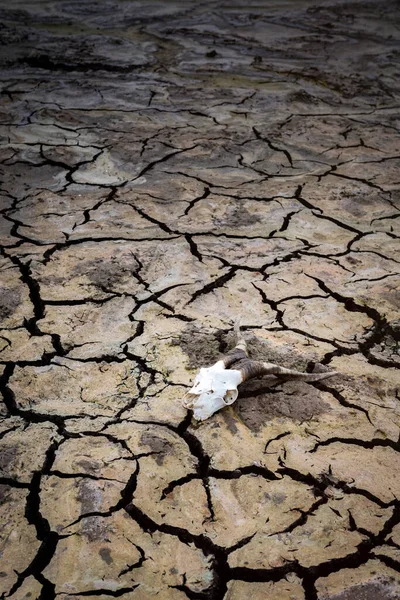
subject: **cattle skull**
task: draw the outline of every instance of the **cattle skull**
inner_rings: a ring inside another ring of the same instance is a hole
[[[248,379],[266,374],[270,374],[282,379],[301,379],[307,381],[319,381],[336,374],[335,372],[323,373],[304,373],[286,368],[270,363],[255,361],[248,358],[246,341],[240,336],[237,345],[220,360],[209,368],[201,368],[196,376],[192,387],[187,393],[183,401],[184,407],[193,411],[194,418],[199,421],[205,420],[222,408],[235,402],[238,396],[238,385]],[[234,364],[234,368],[228,368]]]
[[[186,408],[193,410],[194,418],[198,420],[204,420],[225,406],[232,404],[237,399],[238,393],[237,386],[242,380],[241,371],[232,369],[226,369],[223,360],[221,360],[209,368],[201,368],[194,381],[194,385],[189,391],[184,399],[183,403]]]

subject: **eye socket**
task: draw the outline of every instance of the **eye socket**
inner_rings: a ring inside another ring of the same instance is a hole
[[[230,405],[234,403],[237,398],[238,394],[238,392],[235,388],[234,390],[229,390],[226,392],[224,397],[223,400],[226,405]]]

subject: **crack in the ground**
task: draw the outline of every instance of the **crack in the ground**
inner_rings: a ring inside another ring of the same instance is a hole
[[[349,402],[343,395],[341,392],[321,382],[313,382],[312,385],[321,391],[326,392],[330,394],[338,401],[341,406],[354,410],[361,412],[365,415],[368,420],[370,424],[373,424],[370,418],[368,410],[361,406],[357,404]]]
[[[236,479],[249,474],[259,476],[269,481],[281,479],[272,471],[265,467],[256,465],[252,465],[241,467],[231,471],[218,469],[210,467],[207,465],[205,470],[206,476],[203,472],[191,473],[179,479],[171,481],[163,490],[160,497],[161,500],[165,499],[176,488],[197,479],[202,479],[203,477],[229,480]],[[204,467],[200,470],[204,472]]]
[[[246,6],[227,13],[213,1],[202,6],[163,10],[158,15],[126,13],[129,35],[113,24],[119,12],[82,11],[63,29],[71,9],[65,4],[55,23],[29,10],[6,11],[5,49],[8,57],[1,95],[5,136],[1,146],[3,243],[0,247],[5,281],[19,279],[9,305],[0,303],[0,316],[6,316],[0,357],[18,352],[19,336],[33,346],[46,342],[47,350],[0,361],[4,419],[1,443],[9,447],[32,424],[47,424],[54,432],[41,467],[36,467],[28,482],[18,474],[0,476],[0,484],[26,496],[25,519],[35,529],[39,548],[5,596],[19,595],[29,577],[41,585],[39,600],[55,600],[60,584],[44,576],[64,533],[52,529],[41,508],[43,479],[51,476],[57,485],[80,479],[119,484],[120,497],[104,510],[87,510],[69,528],[86,519],[128,513],[146,533],[170,536],[202,554],[211,569],[203,589],[180,564],[178,579],[163,580],[164,592],[201,600],[227,600],[229,582],[278,582],[293,573],[301,580],[306,600],[318,600],[317,580],[345,569],[356,569],[373,558],[399,574],[400,563],[379,547],[399,548],[390,537],[400,520],[398,500],[384,502],[378,488],[362,489],[357,481],[340,481],[329,471],[316,476],[286,466],[285,438],[296,432],[297,425],[262,424],[264,455],[274,454],[279,466],[273,470],[256,463],[230,469],[213,467],[210,439],[223,432],[192,429],[190,412],[175,426],[176,413],[154,419],[151,411],[168,387],[185,386],[185,377],[170,377],[171,356],[164,365],[163,343],[175,337],[171,333],[205,317],[224,323],[235,302],[240,275],[244,274],[257,301],[276,319],[269,328],[251,320],[242,328],[283,339],[321,347],[320,363],[327,366],[336,358],[362,359],[389,389],[397,363],[394,357],[400,334],[392,311],[398,259],[385,245],[397,243],[396,182],[392,175],[399,152],[392,139],[397,136],[394,67],[390,62],[396,38],[374,33],[366,24],[372,15],[393,20],[390,5],[386,12],[369,7],[365,21],[362,2],[353,16],[334,6],[330,23],[321,7],[302,10],[297,17],[248,13]],[[333,491],[356,501],[358,496],[391,513],[375,533],[356,524],[357,514],[348,509],[348,529],[362,536],[356,548],[305,568],[300,549],[297,560],[269,568],[252,568],[252,562],[229,564],[229,555],[250,543],[256,532],[225,548],[212,537],[170,524],[161,509],[160,523],[134,504],[136,485],[144,475],[140,460],[151,455],[162,472],[161,452],[133,450],[109,428],[118,424],[133,428],[137,425],[164,428],[181,440],[195,465],[190,472],[160,485],[160,508],[175,502],[173,491],[195,480],[202,483],[209,515],[203,527],[220,526],[213,504],[214,485],[251,475],[269,486],[284,478],[307,487],[316,497],[307,510],[289,503],[294,518],[273,535],[297,534],[328,506],[339,517],[331,501]],[[71,275],[75,263],[62,252],[78,250],[89,256],[93,245],[133,243],[165,246],[173,240],[204,276],[190,275],[151,285],[160,275],[155,257],[138,258],[129,276],[138,295],[112,282],[74,297],[45,292]],[[18,399],[19,377],[33,369],[41,398],[51,393],[41,387],[41,376],[56,365],[74,372],[74,363],[103,370],[132,366],[137,389],[113,410],[46,412],[45,403]],[[111,307],[110,300],[128,298],[134,306],[124,320],[130,331],[115,351],[104,344],[95,354],[85,339],[70,343],[62,325],[63,307],[85,306],[88,313]],[[339,334],[313,335],[285,317],[285,301],[307,307],[335,299],[350,321],[368,317],[372,323],[347,342]],[[99,440],[118,451],[118,460],[129,461],[122,478],[53,466],[64,441]],[[360,431],[360,440],[334,428],[327,432],[323,414],[308,435],[317,441],[309,452],[310,458],[321,449],[359,447],[372,455],[385,448],[398,452],[400,440]],[[97,585],[71,587],[68,596],[120,597],[142,593],[133,575],[154,560],[139,540],[131,546],[138,558],[117,567],[117,574],[133,578],[115,590],[100,573]],[[288,262],[302,270],[303,260],[311,265],[307,274],[321,293],[301,290],[295,279],[287,297],[272,301],[262,282],[270,283],[268,269],[284,274]],[[357,41],[372,40],[378,49],[368,54],[369,75],[350,61],[342,75],[332,44],[338,36]],[[345,391],[314,382],[313,386],[370,427],[369,398],[346,400]],[[329,284],[329,268],[346,278],[345,285],[368,289],[372,301],[345,294]],[[268,48],[247,33],[257,15],[257,35],[279,25]],[[183,285],[192,286],[185,306],[163,297]],[[271,399],[284,391],[262,385],[256,390],[241,393],[244,399],[268,394]],[[137,45],[139,63],[117,58],[127,43]],[[6,321],[19,300],[19,286],[23,289],[23,318]],[[148,341],[155,325],[161,350],[155,359]],[[60,316],[51,333],[44,333],[46,312]],[[306,37],[286,43],[290,29],[303,30]],[[226,210],[223,227],[215,225],[214,211]],[[270,259],[262,247],[276,244],[278,258]],[[57,258],[69,260],[66,273],[57,272]],[[378,266],[359,274],[358,260]],[[13,37],[20,35],[22,48],[15,59]],[[227,305],[223,307],[214,292],[223,287]],[[69,47],[71,31],[76,38],[79,55]],[[222,351],[228,330],[220,330],[219,347]],[[63,52],[50,51],[56,35]],[[204,315],[203,298],[214,306]],[[271,443],[281,440],[277,453],[271,451]],[[247,295],[243,295],[241,310],[246,315]],[[306,371],[314,371],[317,351]],[[160,566],[153,562],[150,571],[156,575]],[[229,248],[240,247],[240,260]],[[259,435],[246,427],[246,436]],[[23,30],[15,25],[22,15]],[[228,78],[227,61],[234,67]],[[76,194],[86,197],[74,204]]]
[[[285,156],[290,166],[293,168],[293,161],[291,156],[288,150],[280,148],[279,148],[274,144],[264,135],[264,137],[253,125],[252,129],[256,137],[256,139],[263,141],[267,144],[269,148],[277,152],[283,153]]]
[[[384,439],[380,439],[364,440],[356,438],[346,438],[338,436],[319,441],[315,445],[309,452],[314,453],[321,447],[336,443],[352,445],[356,445],[366,449],[370,449],[371,450],[378,447],[387,447],[391,448],[397,452],[400,452],[400,441],[396,442],[388,438]]]
[[[26,504],[25,515],[27,522],[35,527],[37,538],[41,543],[35,556],[31,562],[22,573],[17,573],[17,580],[7,595],[11,596],[18,590],[26,579],[32,575],[37,579],[43,582],[42,596],[46,591],[48,595],[49,600],[55,598],[55,586],[42,576],[42,572],[50,562],[53,557],[57,547],[58,543],[64,536],[51,529],[48,520],[40,513],[40,507],[41,501],[40,496],[42,477],[49,474],[56,457],[56,453],[65,438],[53,441],[47,449],[41,471],[34,471],[29,487],[29,493],[26,500]]]
[[[378,534],[372,534],[358,544],[357,550],[339,558],[334,558],[320,563],[314,566],[304,567],[297,561],[295,561],[274,569],[253,569],[249,567],[234,567],[229,569],[229,578],[252,582],[273,581],[277,581],[283,578],[287,574],[291,572],[295,573],[303,580],[307,593],[307,598],[310,600],[318,598],[315,587],[315,583],[318,579],[339,571],[343,569],[354,569],[366,563],[369,559],[375,557],[374,548],[383,543],[386,537],[400,521],[400,506],[396,505],[392,514],[388,519]],[[398,563],[395,569],[398,570]]]

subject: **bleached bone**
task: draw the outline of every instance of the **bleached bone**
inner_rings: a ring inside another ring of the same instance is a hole
[[[281,379],[299,379],[310,382],[323,380],[336,374],[335,372],[321,373],[304,373],[294,370],[285,368],[272,363],[251,360],[248,356],[246,343],[240,334],[240,330],[237,325],[235,328],[238,334],[238,342],[234,349],[229,352],[220,360],[212,366],[207,368],[201,368],[196,376],[192,387],[187,393],[183,400],[184,407],[192,410],[195,419],[201,421],[206,419],[222,408],[235,402],[238,396],[237,386],[248,379],[267,374],[276,376]]]

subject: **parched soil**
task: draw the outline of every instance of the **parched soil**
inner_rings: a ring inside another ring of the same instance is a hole
[[[255,0],[87,1],[3,0],[0,5],[1,122],[0,171],[0,377],[3,399],[0,416],[0,587],[1,598],[41,600],[121,597],[127,600],[400,600],[400,395],[399,391],[400,289],[400,75],[399,4],[394,0]],[[338,371],[334,378],[315,384],[264,377],[242,384],[238,402],[199,424],[181,402],[199,366],[208,366],[235,343],[232,324],[239,317],[252,357],[303,371]]]

